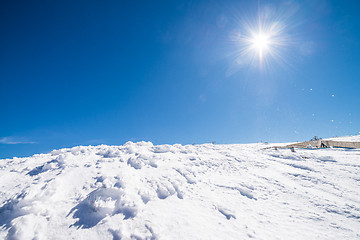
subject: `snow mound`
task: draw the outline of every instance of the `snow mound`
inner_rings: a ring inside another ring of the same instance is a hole
[[[360,227],[360,150],[340,149],[297,149],[295,153],[287,149],[273,150],[262,144],[224,145],[205,144],[201,145],[164,145],[154,146],[151,142],[128,143],[121,146],[94,146],[69,148],[52,151],[48,154],[40,154],[26,158],[0,159],[0,239],[197,239],[360,239]]]

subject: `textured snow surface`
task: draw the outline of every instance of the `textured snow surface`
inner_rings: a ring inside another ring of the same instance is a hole
[[[325,139],[328,140],[341,141],[356,142],[360,142],[360,135],[356,135],[354,136],[348,136],[340,137]]]
[[[264,149],[270,145],[260,144],[222,145],[205,144],[201,145],[163,145],[155,146],[149,142],[128,143],[122,146],[94,146],[56,150],[48,154],[35,155],[31,157],[0,160],[0,239],[144,239],[350,239],[360,239],[360,150],[338,149],[297,149],[295,153],[287,149],[276,150]]]

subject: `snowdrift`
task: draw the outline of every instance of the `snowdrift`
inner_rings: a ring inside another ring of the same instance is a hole
[[[151,142],[127,143],[122,146],[90,146],[56,150],[48,154],[41,154],[26,158],[0,159],[0,239],[205,239],[360,239],[360,149],[297,149],[295,153],[287,149],[266,149],[270,145],[260,144],[222,145],[205,144],[201,145],[164,145],[154,146]]]

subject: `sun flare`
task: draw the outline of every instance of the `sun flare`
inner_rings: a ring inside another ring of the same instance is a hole
[[[287,65],[287,56],[285,51],[291,43],[291,39],[289,38],[288,29],[292,22],[285,22],[281,14],[279,16],[274,12],[270,15],[260,10],[259,13],[253,18],[244,18],[239,20],[239,28],[233,32],[232,39],[236,45],[233,54],[234,59],[233,63],[229,69],[229,72],[236,71],[246,66],[251,66],[265,70],[269,70],[277,64],[283,64]]]
[[[261,60],[262,60],[264,52],[266,52],[271,46],[271,42],[268,35],[260,32],[252,37],[250,40],[251,44],[251,48],[258,52],[259,58]]]

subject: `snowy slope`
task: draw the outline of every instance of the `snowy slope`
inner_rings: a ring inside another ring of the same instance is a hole
[[[356,142],[360,142],[360,135],[356,135],[354,136],[350,136],[338,137],[326,139],[326,140],[341,141]]]
[[[0,161],[0,239],[205,239],[360,239],[360,150],[334,149],[305,149],[292,152],[287,149],[276,150],[264,149],[270,145],[260,144],[226,145],[166,145],[154,146],[148,142],[133,143],[129,142],[122,146],[93,146],[59,150],[26,158],[5,159]]]

